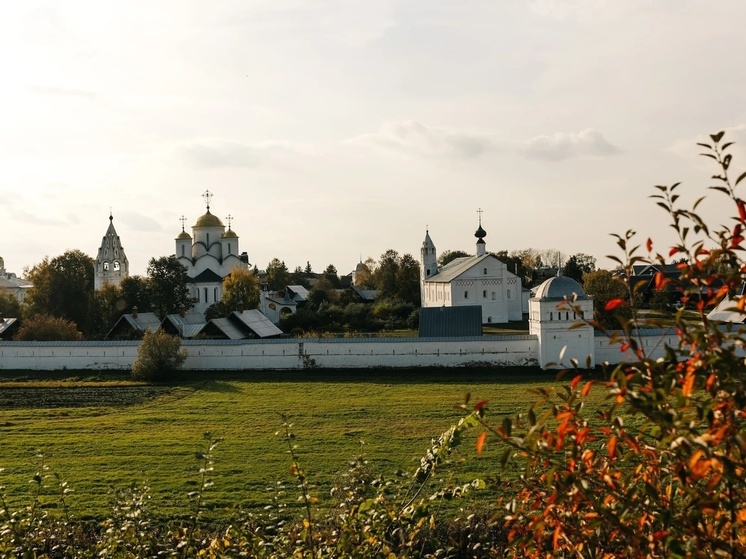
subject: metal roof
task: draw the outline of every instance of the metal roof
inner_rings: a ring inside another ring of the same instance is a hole
[[[226,318],[216,318],[218,319],[213,319],[209,322],[210,326],[216,328],[226,336],[229,340],[240,340],[246,337],[244,333],[239,330],[231,321]]]
[[[451,281],[465,272],[474,266],[480,263],[486,259],[491,258],[498,260],[494,255],[489,254],[485,254],[481,256],[475,256],[463,257],[455,259],[439,270],[438,273],[425,280],[427,282],[438,282],[443,283]]]
[[[231,320],[238,321],[249,329],[260,338],[282,335],[283,332],[269,320],[266,316],[256,309],[250,309],[242,312],[234,311],[229,317]]]
[[[293,300],[297,302],[303,302],[307,301],[310,294],[308,290],[304,286],[298,285],[288,285],[287,289],[292,295]]]
[[[419,337],[449,337],[479,336],[482,332],[482,310],[480,305],[471,305],[467,306],[447,307],[426,307],[420,309],[419,324]]]
[[[17,323],[18,319],[16,318],[5,318],[0,320],[0,337],[12,327],[13,325]]]
[[[189,283],[221,283],[223,280],[223,278],[213,271],[209,269],[207,269],[202,272],[193,278],[190,278],[186,281]]]

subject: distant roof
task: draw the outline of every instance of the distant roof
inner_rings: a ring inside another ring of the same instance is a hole
[[[227,318],[219,318],[210,320],[208,330],[217,329],[229,339],[232,340],[237,340],[246,338],[246,335],[235,325]]]
[[[133,314],[125,314],[119,319],[107,334],[106,338],[110,337],[115,332],[128,328],[132,330],[139,331],[151,330],[156,331],[160,326],[161,322],[154,313],[147,312],[143,313],[138,313],[136,319]]]
[[[179,314],[170,314],[165,317],[162,324],[167,322],[173,325],[181,338],[191,338],[199,334],[204,328],[207,322],[202,314],[195,312],[190,312],[182,316]]]
[[[308,290],[304,286],[298,285],[289,285],[286,289],[290,292],[293,299],[297,302],[303,302],[307,301],[310,294]]]
[[[283,332],[269,320],[266,316],[256,309],[251,309],[241,312],[235,311],[228,317],[233,321],[239,321],[257,335],[258,337],[262,338],[282,335]]]
[[[482,336],[482,310],[480,305],[471,305],[469,306],[445,307],[424,307],[420,309],[419,324],[419,337],[449,337]]]
[[[352,289],[365,301],[371,301],[375,300],[378,294],[377,290],[364,289],[359,286],[351,285]]]
[[[0,321],[0,338],[2,338],[4,334],[10,332],[12,326],[18,326],[18,318],[5,318]]]
[[[189,283],[219,283],[223,281],[223,278],[216,273],[212,269],[207,269],[202,272],[193,278],[190,278],[186,281]]]
[[[465,272],[474,266],[489,258],[498,260],[493,254],[485,254],[481,256],[471,256],[456,258],[438,271],[438,273],[425,280],[427,282],[436,282],[445,283],[451,281]]]
[[[581,286],[572,278],[565,276],[558,276],[549,279],[542,283],[536,291],[535,298],[545,300],[561,300],[566,297],[570,298],[575,294],[579,300],[588,298]]]
[[[738,324],[743,324],[746,320],[746,314],[742,311],[738,310],[736,301],[726,296],[714,309],[708,313],[707,318],[712,321],[719,322],[724,322]]]

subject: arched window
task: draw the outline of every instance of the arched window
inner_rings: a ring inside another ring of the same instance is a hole
[[[199,304],[200,300],[200,292],[198,287],[196,290],[196,300]]]
[[[549,320],[552,321],[553,319],[553,312],[550,312],[549,315]]]
[[[507,289],[507,298],[510,299],[511,297],[511,290],[509,289]]]
[[[487,275],[487,268],[484,268],[483,270],[483,274],[486,275]]]
[[[496,293],[493,291],[491,294],[491,298],[492,300],[496,300]]]
[[[104,262],[103,265],[103,269],[104,271],[108,271],[109,269],[109,264],[108,262]]]
[[[218,289],[216,286],[214,289],[214,302],[217,302],[218,300]]]
[[[181,247],[181,256],[184,257],[185,255],[185,247],[183,244]]]
[[[206,233],[206,244],[209,250],[210,243],[209,234],[210,233]]]
[[[487,290],[484,290],[483,293],[483,298],[485,298],[486,300],[487,296]]]
[[[464,294],[464,299],[468,299],[468,291],[465,291]]]
[[[206,287],[204,289],[204,302],[207,303],[208,301],[208,291]]]
[[[231,249],[231,245],[232,244],[228,243],[228,253],[229,255],[232,254]]]

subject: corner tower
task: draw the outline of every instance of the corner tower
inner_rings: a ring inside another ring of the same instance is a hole
[[[110,222],[99,249],[95,263],[94,289],[98,291],[107,283],[113,285],[118,286],[122,279],[129,276],[129,264],[119,237],[113,225],[113,216],[110,212],[109,220]]]
[[[422,304],[424,307],[425,293],[425,281],[432,276],[438,273],[437,264],[437,258],[435,245],[429,235],[429,230],[426,228],[426,235],[421,247],[421,264],[420,268],[421,276],[421,298]]]

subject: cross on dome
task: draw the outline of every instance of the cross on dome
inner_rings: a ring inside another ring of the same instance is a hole
[[[228,223],[228,227],[230,231],[231,228],[231,222],[233,218],[233,216],[229,214],[226,218],[226,219]]]
[[[479,222],[480,226],[481,224],[481,219],[483,211],[480,206],[480,208],[477,210]]]
[[[202,195],[202,196],[205,200],[206,205],[208,212],[210,208],[210,202],[213,196],[213,194],[208,190],[206,190]]]
[[[182,214],[181,218],[179,218],[179,222],[180,220],[182,224],[182,232],[186,231],[185,230],[185,225],[186,219],[184,215]]]

